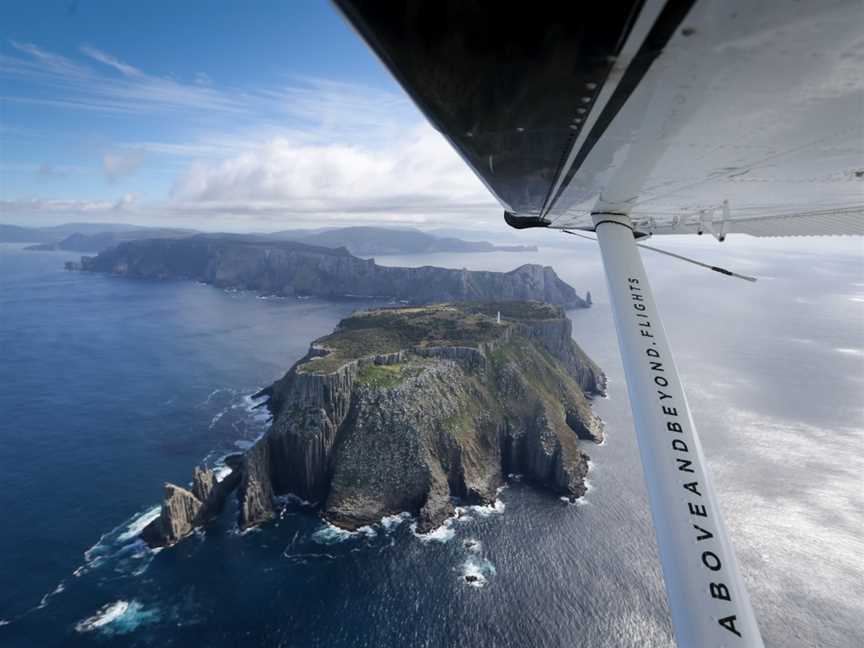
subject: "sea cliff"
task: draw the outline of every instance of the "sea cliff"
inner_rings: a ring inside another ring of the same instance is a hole
[[[231,238],[202,236],[174,239],[152,239],[131,241],[119,244],[93,257],[82,257],[80,265],[67,264],[68,268],[141,278],[160,279],[191,279],[223,288],[249,290],[271,295],[340,298],[389,299],[414,304],[454,301],[483,300],[537,300],[572,308],[588,307],[588,303],[570,286],[559,278],[551,267],[528,264],[506,273],[439,268],[430,266],[411,268],[380,266],[372,259],[360,259],[341,247],[335,249],[292,242],[253,241]]]
[[[454,501],[491,504],[508,474],[516,473],[540,487],[572,500],[583,496],[589,461],[582,445],[603,440],[602,423],[590,409],[589,398],[605,391],[604,375],[573,340],[570,322],[560,307],[536,302],[492,302],[362,311],[342,321],[333,333],[314,342],[307,355],[277,381],[261,391],[274,418],[268,432],[240,457],[231,458],[232,473],[222,482],[212,483],[204,471],[197,470],[191,492],[168,484],[161,515],[143,536],[152,546],[172,544],[220,510],[228,490],[237,485],[240,527],[257,525],[276,515],[279,495],[291,494],[314,503],[324,518],[343,529],[354,529],[405,511],[416,517],[418,533],[433,530],[454,513]]]

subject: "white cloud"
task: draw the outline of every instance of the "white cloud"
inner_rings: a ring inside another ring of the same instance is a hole
[[[141,165],[145,156],[142,151],[132,151],[124,154],[117,154],[107,153],[103,155],[102,164],[106,177],[110,182],[114,182],[123,177],[133,174]]]
[[[23,56],[0,55],[0,77],[34,84],[42,89],[40,96],[26,95],[4,95],[3,100],[78,109],[138,114],[169,110],[231,112],[242,112],[248,109],[230,93],[220,92],[211,88],[148,74],[112,55],[90,46],[82,46],[80,51],[90,59],[121,73],[120,76],[48,51],[33,44],[10,41],[11,48]]]
[[[88,45],[83,45],[80,49],[82,53],[97,61],[109,66],[120,72],[125,76],[130,77],[144,77],[143,73],[138,69],[124,62],[109,54]]]
[[[113,141],[102,159],[102,170],[110,183],[139,171],[145,156],[151,162],[138,185],[172,186],[170,195],[145,195],[134,207],[135,216],[164,219],[194,217],[203,228],[233,219],[242,224],[254,219],[257,226],[283,227],[286,223],[355,222],[395,222],[464,225],[479,218],[500,220],[500,209],[479,180],[401,92],[327,79],[291,77],[263,86],[244,88],[219,86],[201,72],[188,82],[156,76],[91,45],[82,45],[75,60],[30,44],[13,42],[10,55],[0,55],[0,77],[26,82],[25,96],[6,98],[59,108],[130,114],[130,120],[159,114],[171,128],[154,131],[177,133],[172,138]],[[54,201],[30,202],[28,212],[44,208],[48,217],[59,214]],[[72,214],[85,208],[83,204],[68,209]]]
[[[385,147],[352,144],[299,142],[284,138],[276,138],[248,151],[215,164],[195,163],[175,182],[172,197],[178,203],[203,209],[246,211],[278,209],[286,213],[375,213],[393,215],[441,211],[466,211],[495,209],[495,204],[484,187],[442,137],[428,125],[422,124],[412,128]]]

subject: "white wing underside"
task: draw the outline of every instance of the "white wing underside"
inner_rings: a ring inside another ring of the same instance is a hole
[[[749,0],[697,3],[686,18],[685,27],[674,36],[596,144],[568,180],[557,199],[540,214],[553,228],[593,229],[591,212],[628,213],[638,229],[655,234],[738,233],[760,236],[864,235],[864,2],[836,0],[814,3],[754,3]],[[588,115],[588,122],[605,108],[599,100]],[[624,69],[629,62],[623,57],[615,64]]]
[[[722,208],[715,213],[708,212],[688,216],[658,217],[632,214],[631,218],[638,231],[653,235],[705,234],[721,237],[727,234],[744,234],[756,237],[778,237],[864,235],[864,208],[847,208],[849,209],[819,210],[804,212],[733,218],[722,218]],[[593,229],[593,227],[579,227],[573,229]],[[554,227],[563,227],[558,222]]]

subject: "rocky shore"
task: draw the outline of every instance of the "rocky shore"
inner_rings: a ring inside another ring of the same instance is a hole
[[[274,418],[269,430],[252,448],[231,460],[232,473],[219,482],[208,470],[196,469],[191,491],[168,483],[160,517],[145,532],[144,539],[153,546],[172,544],[218,513],[230,491],[237,488],[240,527],[256,526],[276,515],[278,495],[291,494],[314,503],[323,518],[349,531],[404,511],[416,516],[418,533],[429,532],[454,514],[454,501],[470,504],[491,504],[509,473],[520,473],[526,481],[572,500],[584,495],[589,461],[582,444],[602,441],[602,424],[590,409],[589,398],[605,391],[604,375],[571,338],[571,323],[560,307],[536,302],[492,302],[364,311],[343,320],[333,333],[314,342],[307,355],[262,393]]]
[[[372,259],[360,259],[343,248],[334,249],[293,242],[253,241],[237,238],[223,238],[200,235],[174,239],[150,239],[125,242],[108,249],[93,257],[82,257],[80,264],[68,263],[67,269],[110,273],[122,276],[155,279],[191,279],[223,288],[249,290],[269,295],[394,300],[412,304],[477,300],[537,300],[559,305],[569,309],[588,307],[588,302],[582,298],[549,267],[529,263],[509,272],[471,271],[428,266],[413,268],[380,266]]]

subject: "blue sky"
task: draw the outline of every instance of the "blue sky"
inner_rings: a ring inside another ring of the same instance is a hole
[[[0,96],[2,100],[2,181],[3,221],[36,224],[78,220],[128,221],[219,229],[260,229],[364,221],[429,225],[464,224],[467,213],[478,222],[500,222],[500,209],[439,135],[429,127],[398,86],[330,4],[322,1],[262,2],[154,2],[140,3],[51,0],[43,2],[4,2],[0,11]]]

